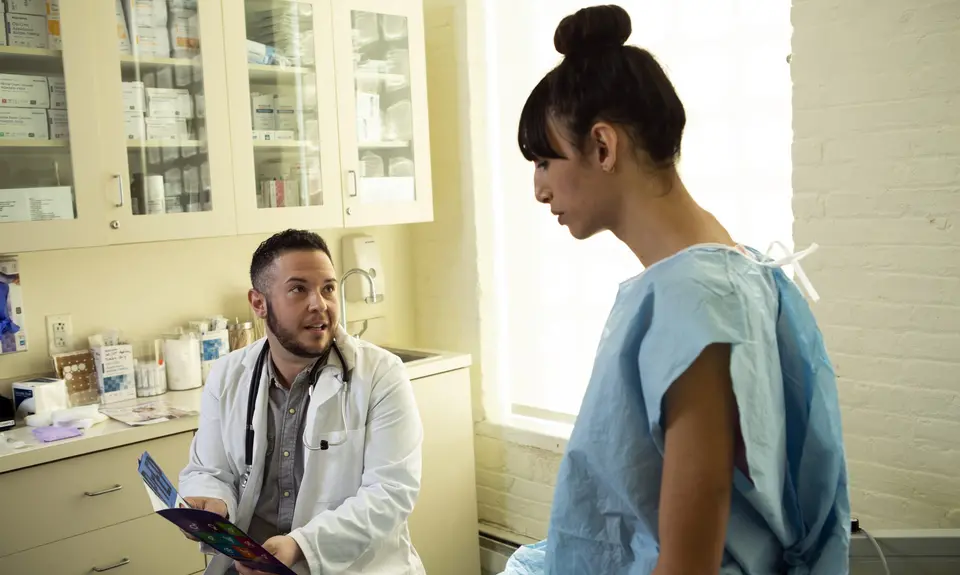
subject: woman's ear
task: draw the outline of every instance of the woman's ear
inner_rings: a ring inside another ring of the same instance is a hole
[[[618,135],[615,128],[610,124],[606,122],[598,122],[592,128],[590,134],[591,139],[596,150],[598,164],[604,172],[611,173],[615,171],[617,161],[618,139]]]

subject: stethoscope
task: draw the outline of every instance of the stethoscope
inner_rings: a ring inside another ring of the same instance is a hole
[[[265,339],[262,349],[255,364],[250,384],[245,425],[245,470],[241,482],[241,489],[245,488],[252,469],[253,459],[254,432],[253,421],[262,373],[269,354],[269,342]],[[340,395],[343,433],[339,440],[321,440],[319,446],[311,445],[307,438],[307,431],[305,426],[302,438],[303,444],[309,451],[326,451],[331,446],[338,446],[344,444],[347,439],[347,426],[346,415],[347,397],[353,371],[348,370],[346,362],[337,343],[334,339],[331,345],[341,364],[343,375],[339,378],[341,383]],[[320,372],[327,362],[317,361],[311,369],[309,376],[310,385],[308,403],[311,397]]]

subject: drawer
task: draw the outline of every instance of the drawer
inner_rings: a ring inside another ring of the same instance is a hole
[[[0,573],[7,575],[89,575],[99,573],[93,568],[102,569],[117,566],[102,572],[112,575],[187,575],[204,569],[204,560],[197,543],[188,541],[177,527],[156,514],[151,515],[0,558]]]
[[[147,450],[176,484],[177,476],[188,460],[192,432],[175,435],[125,446],[11,472],[0,475],[0,514],[5,518],[15,518],[16,529],[5,528],[0,540],[0,557],[147,515],[154,512],[137,469],[137,458]]]

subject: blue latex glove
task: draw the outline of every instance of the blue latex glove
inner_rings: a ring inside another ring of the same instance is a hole
[[[11,333],[16,333],[20,331],[20,327],[12,321],[8,314],[8,304],[9,284],[0,281],[0,335]]]

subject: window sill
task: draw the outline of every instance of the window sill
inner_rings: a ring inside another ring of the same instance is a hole
[[[518,445],[530,447],[555,453],[561,455],[565,453],[569,437],[573,428],[571,424],[561,423],[515,415],[510,415],[499,421],[485,421],[477,423],[475,429],[476,433],[481,436],[496,439]]]

